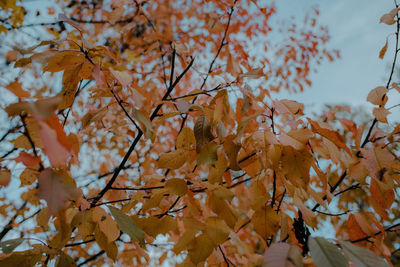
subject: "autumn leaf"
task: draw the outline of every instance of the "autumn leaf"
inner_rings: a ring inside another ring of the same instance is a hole
[[[0,247],[3,253],[9,254],[10,253],[20,245],[26,239],[22,238],[17,238],[15,239],[10,239],[6,241],[0,242]]]
[[[344,256],[335,245],[329,242],[325,238],[319,237],[310,237],[308,241],[308,245],[310,248],[311,255],[314,262],[317,266],[337,267],[341,266],[346,267],[348,266],[348,262]]]
[[[260,235],[265,239],[269,238],[271,236],[275,233],[276,233],[279,228],[279,218],[277,214],[270,206],[266,207],[265,206],[257,210],[256,210],[251,219],[251,221],[253,224],[256,232]]]
[[[8,85],[4,87],[7,89],[18,97],[21,98],[25,98],[30,96],[30,93],[26,91],[22,88],[22,84],[17,80],[13,82],[8,84]]]
[[[9,184],[11,177],[11,173],[7,168],[3,167],[0,170],[0,185],[3,186],[7,186]]]
[[[61,125],[57,117],[54,116],[45,121],[39,121],[40,128],[39,133],[41,139],[44,147],[44,152],[49,158],[51,165],[56,168],[61,168],[67,165],[68,160],[72,153],[72,146]]]
[[[102,234],[101,234],[100,233],[99,238],[103,239],[102,235],[106,238],[105,244],[107,244],[107,246],[118,238],[120,234],[120,230],[117,224],[112,218],[104,209],[100,207],[97,207],[93,209],[92,216],[93,222],[97,223],[97,227]]]
[[[392,9],[389,13],[383,15],[380,19],[380,23],[384,23],[388,25],[391,25],[395,23],[395,17],[400,9],[400,8],[394,8],[396,9]]]
[[[379,58],[382,59],[383,59],[386,53],[388,46],[388,41],[387,39],[385,44],[381,49],[379,53]]]
[[[387,117],[391,112],[386,109],[382,107],[378,107],[380,108],[374,108],[373,110],[373,114],[378,121],[384,123],[388,123],[387,118]]]
[[[169,190],[168,191],[176,195],[180,196],[184,196],[186,193],[188,189],[187,184],[183,179],[175,178],[171,178],[173,179],[169,179],[165,184],[165,188]]]
[[[375,105],[379,105],[379,106],[383,105],[387,102],[387,98],[388,99],[386,95],[388,91],[387,87],[379,86],[370,91],[367,97],[367,101]]]
[[[211,132],[211,126],[209,121],[205,115],[202,115],[198,117],[194,126],[194,133],[196,141],[196,150],[199,154],[202,148],[202,147],[214,139],[214,137]]]
[[[178,169],[183,166],[188,159],[188,155],[190,155],[190,153],[186,150],[182,149],[179,149],[172,151],[161,155],[158,161],[158,167],[161,168]]]
[[[59,104],[63,100],[59,97],[49,97],[51,98],[46,98],[38,100],[34,102],[28,102],[24,101],[12,104],[6,107],[5,110],[9,116],[14,116],[27,114],[31,114],[35,116],[40,119],[45,119],[51,116],[57,108]]]
[[[137,242],[142,246],[145,244],[144,233],[136,224],[134,220],[133,220],[127,215],[120,210],[111,206],[108,206],[109,209],[114,218],[115,218],[118,225],[121,230],[122,231],[126,233],[130,236],[131,240],[135,240]]]
[[[68,200],[74,200],[81,196],[81,191],[72,185],[65,183],[59,173],[56,172],[51,169],[46,169],[41,171],[39,175],[39,185],[38,196],[42,199],[46,200],[49,208],[49,214],[53,215],[64,209]]]
[[[345,241],[339,241],[340,246],[341,246],[344,251],[356,266],[362,266],[373,267],[380,266],[384,267],[385,266],[389,266],[384,260],[372,252],[366,249],[359,246],[353,245],[352,243]]]
[[[298,267],[302,267],[303,263],[300,251],[298,248],[287,243],[275,243],[265,251],[262,264],[262,267],[274,267],[283,266]]]

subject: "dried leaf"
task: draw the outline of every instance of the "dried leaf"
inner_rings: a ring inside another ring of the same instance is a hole
[[[394,8],[396,9],[392,9],[389,13],[383,15],[380,19],[380,23],[384,23],[388,25],[391,25],[395,23],[396,22],[395,17],[400,9],[400,8]]]
[[[198,117],[194,126],[194,133],[196,141],[196,150],[199,154],[202,148],[202,147],[214,139],[214,137],[211,132],[211,126],[209,121],[205,115],[202,115]]]
[[[387,118],[388,115],[392,113],[385,108],[383,107],[373,108],[373,114],[378,121],[384,123],[388,123]]]
[[[379,106],[383,105],[387,102],[387,98],[388,99],[386,95],[388,91],[387,87],[379,86],[370,91],[367,97],[367,101],[375,105],[379,105]]]
[[[379,58],[382,59],[383,59],[386,53],[388,46],[388,41],[386,38],[386,42],[385,44],[381,49],[379,53]]]

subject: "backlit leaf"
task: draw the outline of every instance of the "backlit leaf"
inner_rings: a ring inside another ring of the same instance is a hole
[[[161,155],[158,161],[158,167],[161,168],[177,169],[183,166],[183,165],[188,159],[188,155],[190,155],[190,152],[186,150],[181,149],[177,149],[177,150],[172,151]]]
[[[290,267],[303,267],[303,262],[302,257],[298,248],[287,243],[275,243],[266,250],[263,258],[262,267],[283,267],[281,266]]]
[[[186,193],[188,189],[187,185],[185,180],[177,178],[171,178],[173,179],[169,179],[165,184],[165,188],[169,190],[168,191],[176,195],[180,196],[184,196]]]
[[[120,210],[114,207],[110,206],[108,206],[109,209],[111,213],[115,219],[118,225],[121,230],[122,231],[130,236],[131,240],[135,240],[137,242],[142,246],[144,246],[145,242],[145,238],[143,230],[141,230],[131,218]]]
[[[339,251],[338,247],[321,237],[310,237],[308,240],[308,245],[310,249],[311,255],[314,262],[317,266],[325,267],[347,267],[348,265],[347,261],[343,254]]]
[[[375,105],[383,105],[387,102],[387,98],[388,99],[386,95],[388,91],[389,90],[385,87],[381,86],[375,88],[370,91],[367,97],[367,101]]]
[[[351,260],[353,264],[357,267],[381,267],[390,266],[384,260],[384,259],[380,257],[371,251],[367,249],[352,244],[352,243],[345,241],[339,241],[339,243],[342,248],[346,254]]]
[[[39,197],[43,199],[47,202],[49,208],[49,212],[52,216],[66,207],[66,201],[71,200],[75,200],[81,196],[81,190],[78,189],[70,184],[65,183],[62,178],[60,174],[50,169],[46,169],[41,171],[39,175],[39,188],[38,193]]]
[[[199,154],[202,148],[202,147],[214,139],[214,137],[211,132],[211,126],[209,121],[205,115],[200,115],[196,121],[194,128],[194,133],[196,141],[196,150]]]

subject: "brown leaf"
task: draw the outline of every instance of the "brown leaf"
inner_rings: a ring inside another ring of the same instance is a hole
[[[9,184],[11,177],[11,173],[7,168],[3,167],[1,167],[0,172],[0,186],[7,186]]]
[[[379,58],[382,59],[383,59],[388,47],[388,41],[386,38],[386,42],[385,44],[381,49],[379,53]]]
[[[205,115],[200,115],[202,116],[199,116],[194,126],[194,133],[196,141],[196,152],[200,154],[202,147],[214,139],[214,137],[211,132],[211,126],[209,121]]]

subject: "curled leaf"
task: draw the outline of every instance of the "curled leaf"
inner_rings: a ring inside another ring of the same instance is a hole
[[[386,38],[386,42],[385,44],[381,49],[379,53],[379,58],[382,59],[383,59],[388,47],[388,41]]]

